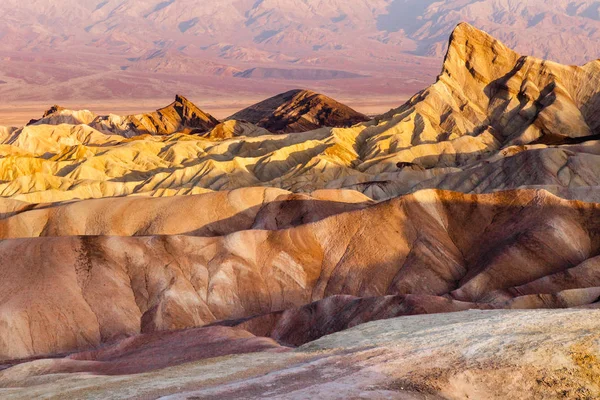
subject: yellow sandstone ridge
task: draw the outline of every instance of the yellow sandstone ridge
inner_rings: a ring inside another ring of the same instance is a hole
[[[600,185],[600,145],[595,135],[599,134],[600,62],[595,61],[581,67],[567,66],[517,54],[489,35],[466,24],[460,24],[453,32],[442,70],[437,82],[400,107],[376,119],[346,128],[322,127],[303,133],[273,134],[249,122],[230,120],[220,123],[180,96],[169,106],[152,113],[125,117],[92,117],[88,113],[56,109],[37,123],[0,135],[0,165],[3,176],[0,182],[0,195],[34,203],[130,195],[161,196],[192,194],[254,186],[274,187],[295,192],[311,192],[321,189],[348,189],[360,191],[374,200],[382,200],[429,187],[477,193],[525,187],[546,189],[564,197],[599,202],[600,197],[586,188]],[[272,116],[287,129],[322,126],[328,122],[310,119],[323,111],[322,96],[309,91],[293,91],[268,100],[241,112],[239,116],[262,124]],[[309,114],[298,113],[306,105]]]

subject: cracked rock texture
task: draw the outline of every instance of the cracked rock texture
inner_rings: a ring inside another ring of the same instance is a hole
[[[104,399],[135,398],[192,399],[304,399],[308,398],[339,399],[351,398],[420,400],[431,399],[593,399],[600,395],[599,337],[597,331],[598,311],[582,310],[556,310],[552,311],[477,311],[408,317],[368,323],[321,339],[292,351],[271,350],[249,354],[241,354],[202,360],[164,369],[133,375],[111,376],[96,373],[117,366],[120,360],[126,361],[134,359],[140,371],[150,364],[161,362],[148,357],[150,349],[142,344],[133,356],[126,345],[111,348],[95,353],[77,354],[65,359],[41,360],[21,364],[0,373],[0,382],[3,398],[18,399],[45,397]]]

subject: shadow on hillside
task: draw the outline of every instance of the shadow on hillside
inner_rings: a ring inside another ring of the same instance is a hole
[[[265,150],[259,148],[256,154],[245,154],[238,157],[242,159],[256,159],[252,162],[238,167],[231,172],[227,172],[229,162],[233,162],[237,156],[234,151],[239,147],[238,142],[230,145],[226,153],[222,155],[208,155],[185,163],[178,167],[162,167],[153,169],[149,171],[131,171],[123,176],[110,179],[111,182],[140,182],[135,188],[134,192],[141,190],[146,185],[153,180],[158,184],[151,190],[168,189],[171,185],[160,186],[162,182],[170,180],[174,173],[180,171],[183,176],[175,178],[176,183],[173,188],[180,189],[198,187],[214,190],[231,189],[250,186],[258,186],[270,182],[275,181],[295,169],[302,169],[312,160],[323,153],[335,144],[320,144],[304,150],[298,150],[285,155],[285,159],[278,159],[276,152],[282,148]],[[224,164],[221,169],[208,163],[215,162]],[[164,175],[157,179],[160,174]],[[269,159],[272,155],[273,159]]]
[[[279,230],[319,221],[325,218],[342,213],[365,208],[371,204],[370,202],[352,203],[315,199],[305,195],[293,195],[291,199],[277,200],[248,208],[227,218],[200,225],[192,231],[183,231],[169,233],[175,235],[206,237],[224,236],[238,231],[254,229]],[[47,204],[34,207],[28,207],[19,213],[12,213],[0,219],[0,238],[7,239],[12,225],[27,212],[48,209],[52,209],[45,227],[41,232],[40,237],[52,237],[56,235],[48,231],[48,226],[59,225],[62,220],[66,221],[67,216],[74,217],[66,212],[70,204]],[[152,236],[165,234],[159,228],[170,219],[175,221],[182,218],[193,219],[188,215],[183,215],[183,212],[173,213],[162,207],[153,207],[150,203],[155,202],[161,204],[166,198],[149,197],[140,199],[145,207],[153,210],[155,215],[148,216],[149,220],[142,222],[137,230],[131,233],[131,236]],[[96,234],[89,234],[82,232],[69,231],[68,235],[57,236],[83,236],[114,235],[105,221],[95,216],[95,223],[105,227],[97,230]],[[214,211],[204,208],[198,209],[190,208],[184,213],[210,213]],[[86,202],[100,202],[117,198],[83,200]],[[135,207],[135,199],[129,198],[122,198],[132,202]],[[206,195],[192,195],[191,197],[200,197]],[[168,198],[169,202],[176,198]]]
[[[90,300],[102,305],[107,295],[117,299],[143,292],[148,304],[168,306],[170,315],[193,315],[186,301],[197,301],[233,318],[247,318],[240,323],[224,322],[295,345],[372,320],[406,315],[456,311],[474,308],[511,308],[513,298],[530,296],[524,306],[532,308],[556,308],[595,304],[599,298],[589,295],[559,297],[561,290],[600,286],[600,278],[593,268],[590,274],[573,274],[573,268],[600,253],[600,207],[596,204],[565,202],[540,192],[522,190],[487,196],[474,196],[439,192],[395,199],[341,215],[326,225],[304,227],[240,237],[243,242],[229,241],[213,253],[199,254],[217,243],[212,240],[158,236],[150,240],[126,239],[108,246],[105,238],[97,237],[95,251],[85,252],[75,262],[88,265],[96,280],[87,282],[86,290],[98,293]],[[36,274],[49,279],[63,273],[55,264],[72,248],[63,247],[64,241],[36,241],[36,247],[26,247],[27,240],[18,240],[19,247],[10,247],[10,241],[5,242],[4,251],[28,249],[22,256],[24,265],[36,265]],[[306,224],[315,211],[343,212],[347,205],[298,202],[291,205],[281,201],[262,217],[279,227]],[[144,292],[148,285],[134,286],[131,281],[143,282],[154,273],[163,273],[167,268],[172,279],[168,292]],[[236,308],[220,298],[215,302],[208,301],[212,278],[241,306]],[[18,296],[35,293],[41,304],[46,300],[36,286],[22,286]],[[196,274],[208,268],[206,287],[194,287]],[[31,270],[4,263],[4,268],[30,276]],[[255,223],[259,218],[241,214],[231,217]],[[124,284],[103,289],[112,277]],[[70,312],[76,305],[53,303]],[[15,316],[28,305],[16,302]],[[147,255],[136,259],[126,256],[131,252]],[[150,316],[155,308],[144,309],[140,313]],[[62,278],[52,282],[66,285],[69,280]],[[117,275],[103,275],[113,270],[121,272]],[[189,214],[208,211],[190,209]],[[111,307],[124,307],[116,301]],[[536,285],[524,287],[533,281]],[[505,298],[510,302],[497,302]]]
[[[313,292],[313,303],[243,318],[220,321],[212,325],[237,326],[259,336],[271,337],[284,345],[298,346],[324,336],[370,321],[408,315],[455,312],[473,309],[542,309],[547,308],[596,307],[600,300],[594,293],[600,284],[600,277],[571,272],[585,261],[600,255],[600,208],[597,204],[566,203],[537,191],[504,192],[489,202],[482,197],[445,195],[441,204],[413,198],[393,199],[372,207],[391,207],[402,209],[410,218],[404,223],[404,233],[397,231],[398,237],[386,237],[390,244],[402,240],[412,243],[407,253],[386,260],[382,249],[351,271],[352,279],[363,279],[357,290],[335,290],[328,272],[322,275],[324,279],[330,279],[323,300]],[[350,254],[359,253],[377,243],[385,231],[377,230],[377,225],[383,223],[359,218],[369,215],[369,210],[346,216],[357,224],[370,224],[375,231],[347,244]],[[458,270],[450,272],[451,263],[448,254],[459,253],[463,263]],[[384,279],[388,284],[387,290],[377,293],[377,279]],[[436,279],[447,279],[448,290],[440,291]],[[567,291],[581,289],[580,295],[570,296]],[[402,239],[402,234],[413,235],[414,240]],[[343,260],[335,267],[341,269],[343,261],[352,264],[352,259]],[[461,291],[466,285],[471,285],[470,291]],[[475,278],[482,282],[472,287]],[[381,278],[391,272],[390,279]],[[437,216],[432,210],[444,216]]]
[[[180,234],[188,236],[199,236],[203,237],[222,236],[242,230],[258,229],[263,230],[278,230],[291,228],[310,223],[317,222],[332,216],[366,208],[371,203],[350,203],[311,199],[290,199],[292,200],[275,201],[259,206],[255,206],[233,216],[206,225],[199,229]]]

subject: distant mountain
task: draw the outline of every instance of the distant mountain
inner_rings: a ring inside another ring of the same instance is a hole
[[[31,120],[28,125],[58,125],[62,124],[79,125],[83,124],[107,134],[129,137],[147,134],[154,135],[168,135],[176,133],[199,134],[212,139],[221,139],[239,136],[258,136],[273,133],[303,132],[325,127],[347,127],[370,120],[370,118],[331,98],[308,90],[295,89],[272,97],[240,111],[221,122],[198,107],[188,99],[177,94],[174,102],[153,112],[122,116],[114,114],[98,115],[88,110],[72,110],[56,105],[48,109],[41,118]]]
[[[87,110],[69,110],[56,105],[47,110],[41,119],[31,121],[29,125],[56,125],[65,123],[72,124],[85,124],[101,132],[128,137],[145,134],[158,135],[169,135],[177,132],[192,133],[204,133],[210,131],[218,125],[219,121],[199,108],[183,96],[176,95],[174,102],[153,112],[141,114],[124,116],[114,115],[98,116]]]
[[[369,121],[368,117],[329,97],[310,91],[297,89],[280,94],[249,107],[229,117],[232,120],[245,120],[273,132],[302,132],[316,129],[323,126],[334,127],[347,127],[362,122]]]
[[[517,2],[510,0],[261,0],[175,0],[47,0],[32,2],[5,0],[0,15],[0,82],[0,95],[5,101],[128,98],[164,98],[164,82],[173,91],[233,98],[284,91],[294,87],[307,86],[329,93],[353,94],[360,91],[363,97],[409,94],[434,82],[439,61],[447,49],[447,37],[457,23],[465,21],[492,34],[519,52],[569,64],[581,64],[600,57],[600,3],[593,0],[532,0]]]
[[[178,132],[201,133],[210,131],[220,122],[209,114],[203,111],[190,101],[182,96],[176,95],[175,101],[169,105],[154,112],[146,114],[133,115],[124,117],[114,116],[99,117],[92,122],[90,126],[101,131],[106,131],[126,136],[147,133],[155,135],[166,135]]]

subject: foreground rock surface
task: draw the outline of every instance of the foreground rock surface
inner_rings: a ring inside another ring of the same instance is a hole
[[[404,399],[408,400],[484,398],[489,399],[591,399],[600,396],[600,335],[597,330],[600,311],[580,310],[555,310],[551,311],[471,311],[460,313],[407,317],[365,324],[286,352],[262,352],[209,359],[135,375],[109,376],[98,374],[97,369],[115,362],[110,360],[87,364],[73,359],[41,360],[19,365],[0,372],[0,393],[5,399],[60,398],[118,399],[122,398],[207,399],[304,399],[309,398],[332,399],[360,398],[371,399]],[[139,359],[144,367],[144,347],[139,345]],[[71,373],[64,368],[69,364]],[[118,351],[113,356],[118,359]]]

